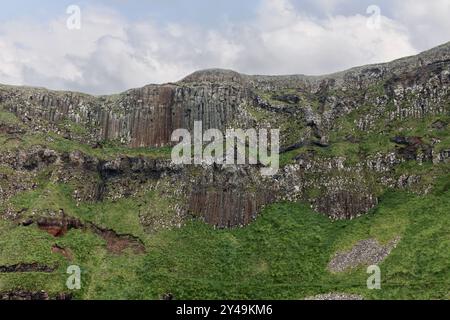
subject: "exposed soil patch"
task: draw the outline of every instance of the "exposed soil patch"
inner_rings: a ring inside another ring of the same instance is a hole
[[[26,291],[15,290],[17,291],[1,292],[0,293],[0,301],[3,300],[3,301],[10,300],[43,300],[72,300],[72,296],[70,294],[62,293],[58,294],[54,297],[50,297],[45,291],[38,291],[34,292]]]
[[[129,235],[118,235],[115,231],[101,228],[90,223],[90,230],[102,237],[106,241],[108,250],[113,253],[118,254],[122,253],[125,249],[130,249],[136,254],[140,254],[145,253],[145,247],[140,239],[136,237]]]
[[[27,264],[25,263],[21,263],[19,264],[7,266],[0,266],[0,273],[19,273],[36,272],[51,273],[55,271],[57,267],[53,267],[36,263]]]
[[[66,234],[70,229],[77,229],[90,231],[100,236],[106,241],[108,250],[113,253],[118,254],[122,253],[125,249],[131,249],[136,254],[145,253],[145,247],[140,239],[131,235],[125,234],[124,235],[116,233],[114,230],[102,228],[92,223],[84,223],[78,219],[69,217],[62,213],[61,217],[42,218],[36,221],[37,226],[42,230],[43,230],[55,237],[60,237]],[[70,251],[53,245],[52,252],[62,254],[70,260],[72,258]],[[22,223],[23,226],[29,226],[35,222],[31,220],[28,220]]]
[[[346,252],[337,253],[329,263],[328,268],[331,272],[341,272],[363,265],[369,266],[370,265],[376,265],[385,259],[398,244],[400,240],[400,237],[396,237],[385,246],[381,245],[376,239],[369,239],[358,242],[350,251]]]
[[[66,234],[68,230],[75,229],[81,229],[85,226],[77,219],[66,217],[63,213],[62,218],[44,218],[37,220],[37,224],[40,229],[47,232],[55,237],[60,237]]]
[[[64,248],[61,247],[57,245],[53,245],[52,250],[51,248],[52,253],[59,254],[60,254],[66,258],[67,260],[72,261],[73,259],[73,255],[70,249]]]
[[[323,294],[312,297],[305,298],[305,300],[353,300],[363,300],[365,299],[361,296],[353,294],[339,293],[329,293],[327,294]]]

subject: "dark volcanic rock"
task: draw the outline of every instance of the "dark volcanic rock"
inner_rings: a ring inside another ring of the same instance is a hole
[[[55,300],[72,300],[72,295],[65,293],[60,293],[53,297],[50,297],[47,292],[43,291],[28,291],[17,290],[13,291],[5,292],[0,292],[0,300],[6,301],[10,300],[23,301],[34,301]]]
[[[291,104],[297,104],[300,102],[300,98],[296,95],[292,94],[286,94],[284,95],[274,95],[273,94],[272,99],[280,101]]]
[[[5,293],[0,292],[0,300],[6,301],[9,300],[26,300],[30,301],[39,300],[49,300],[49,295],[44,291],[28,292],[30,291],[12,291],[10,292],[3,292]]]
[[[201,216],[207,223],[220,228],[229,228],[237,226],[243,226],[247,225],[255,219],[257,215],[265,205],[273,201],[273,196],[264,192],[260,193],[256,193],[246,192],[238,189],[236,190],[208,190],[205,188],[200,188],[193,191],[190,197],[190,201],[189,213]]]
[[[435,121],[432,125],[432,128],[438,130],[445,130],[447,128],[448,124],[445,122],[441,120],[439,120]]]
[[[17,168],[22,168],[27,170],[31,170],[40,169],[51,164],[55,163],[58,158],[57,154],[54,150],[45,149],[39,146],[31,148],[33,149],[26,151],[19,151],[17,155],[17,159],[15,164]]]
[[[45,265],[44,265],[37,263],[20,263],[20,264],[5,266],[0,266],[0,273],[19,273],[36,272],[51,273],[55,271],[57,267],[52,267]]]
[[[314,206],[317,211],[327,214],[330,218],[337,219],[349,219],[354,218],[366,213],[371,209],[377,205],[378,201],[376,197],[371,194],[360,193],[356,191],[343,189],[345,190],[332,191],[322,196],[316,200]]]
[[[418,137],[408,137],[398,136],[391,139],[391,141],[395,143],[400,145],[404,145],[404,147],[398,148],[397,152],[400,156],[406,160],[411,160],[432,161],[433,159],[432,150],[431,146],[423,142],[422,138]],[[418,153],[420,150],[422,154],[421,159],[418,159]]]
[[[247,167],[232,166],[224,168],[214,167],[205,171],[204,175],[198,178],[192,187],[188,199],[188,212],[193,215],[201,218],[206,222],[219,228],[226,228],[246,225],[253,221],[264,206],[274,201],[276,195],[271,190],[270,186],[265,186],[259,178],[258,170]]]
[[[326,76],[250,76],[227,70],[214,69],[195,72],[179,82],[132,89],[117,95],[96,97],[79,93],[59,92],[36,88],[0,86],[1,109],[15,114],[14,123],[0,124],[0,134],[7,136],[12,146],[2,154],[1,165],[7,167],[0,174],[0,197],[6,200],[19,192],[37,189],[38,175],[43,173],[54,183],[70,183],[76,187],[72,195],[76,202],[114,200],[135,195],[142,191],[155,191],[176,200],[177,224],[190,213],[217,227],[233,227],[249,224],[267,204],[281,200],[310,202],[314,209],[334,219],[351,218],[366,213],[377,204],[377,186],[409,187],[421,179],[410,174],[403,177],[393,176],[394,167],[403,161],[446,163],[450,158],[447,146],[438,149],[426,142],[428,138],[400,136],[391,139],[397,146],[396,151],[373,155],[364,146],[349,157],[336,157],[333,146],[341,129],[347,134],[346,140],[354,144],[364,140],[361,133],[388,135],[393,124],[436,116],[446,120],[449,111],[450,81],[450,43],[415,56],[383,64],[360,67]],[[301,153],[276,175],[266,179],[259,174],[259,167],[242,167],[237,170],[202,165],[190,167],[173,166],[169,160],[161,160],[117,154],[110,158],[97,158],[78,151],[58,152],[45,146],[19,147],[24,131],[31,134],[41,133],[50,141],[54,134],[98,149],[110,142],[125,147],[156,147],[173,145],[171,134],[175,129],[184,128],[192,131],[195,121],[202,121],[203,129],[252,128],[282,128],[282,135],[289,137],[281,148],[283,154],[308,144],[325,149]],[[39,226],[55,236],[62,235],[72,228],[88,228],[65,216],[57,219],[36,221]],[[7,208],[4,216],[14,221],[24,215],[20,208]],[[442,120],[430,126],[436,130],[445,130],[449,124]],[[106,230],[97,230],[107,238],[116,238]],[[121,249],[124,238],[111,246]],[[262,97],[272,97],[270,103]]]

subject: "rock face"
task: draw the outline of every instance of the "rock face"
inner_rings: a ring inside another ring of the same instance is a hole
[[[190,193],[189,200],[189,213],[202,217],[207,223],[221,228],[247,225],[255,219],[257,215],[265,205],[275,200],[275,193],[271,191],[271,187],[259,180],[257,170],[247,167],[232,166],[232,167],[213,168],[212,170],[206,170],[204,174],[195,182]]]
[[[70,183],[77,186],[73,196],[78,202],[112,200],[133,196],[143,190],[156,190],[173,205],[171,219],[157,222],[163,225],[179,225],[186,216],[194,215],[217,227],[232,227],[248,225],[266,205],[278,201],[307,201],[316,210],[334,219],[350,219],[366,213],[377,205],[381,189],[387,187],[413,188],[421,184],[421,176],[410,172],[395,172],[398,165],[409,161],[439,165],[450,160],[449,146],[433,136],[448,131],[450,72],[450,43],[421,54],[389,63],[360,67],[327,76],[250,76],[227,70],[214,69],[196,72],[177,83],[145,86],[116,95],[95,97],[79,93],[50,91],[46,89],[0,86],[0,102],[3,112],[14,113],[16,121],[5,121],[0,118],[0,134],[8,147],[2,154],[1,165],[14,171],[0,172],[0,194],[4,202],[19,192],[36,189],[36,178],[40,172],[50,171],[50,178],[59,183]],[[105,145],[112,144],[123,149],[172,146],[171,136],[174,130],[182,128],[192,130],[195,121],[202,121],[203,129],[250,128],[281,128],[283,154],[298,153],[271,178],[262,177],[257,167],[248,165],[236,167],[210,166],[174,166],[169,159],[154,159],[143,156],[116,154],[110,157],[100,156]],[[413,121],[430,121],[429,130],[421,135],[411,133]],[[10,209],[4,215],[14,220],[21,213]],[[150,224],[148,214],[140,213],[142,224]],[[59,149],[55,140],[64,139],[65,146]],[[31,136],[37,139],[40,133],[46,141],[27,140]],[[374,137],[382,137],[384,145],[380,146]]]
[[[0,293],[0,300],[7,301],[21,301],[19,300],[28,301],[38,301],[49,300],[49,297],[47,293],[43,291],[35,292],[19,291],[15,291],[13,292],[8,292]]]
[[[151,85],[138,89],[131,90],[117,96],[103,97],[94,97],[81,94],[49,91],[42,89],[35,89],[13,88],[4,87],[0,89],[0,103],[4,104],[8,110],[14,112],[25,121],[33,122],[34,129],[46,132],[50,129],[54,129],[57,123],[67,119],[73,122],[81,124],[87,128],[88,132],[80,137],[91,141],[116,140],[131,147],[157,147],[171,144],[171,136],[174,130],[182,128],[192,129],[195,121],[202,121],[205,129],[213,128],[224,129],[226,125],[232,123],[238,113],[239,107],[246,97],[243,85],[235,82],[230,78],[221,76],[221,72],[217,70],[218,76],[209,77],[192,75],[178,84],[156,85]],[[51,126],[46,126],[46,120]],[[217,79],[224,79],[220,83]]]
[[[326,212],[331,218],[338,219],[351,219],[369,211],[371,209],[377,204],[377,198],[369,193],[344,190],[335,190],[337,191],[327,192],[320,200],[316,201],[315,207],[318,212]]]
[[[336,119],[359,108],[361,104],[369,103],[373,105],[371,112],[361,119],[358,125],[362,128],[370,128],[374,121],[383,111],[391,119],[419,118],[429,114],[445,114],[450,78],[450,45],[446,44],[415,57],[403,59],[390,63],[357,68],[345,72],[319,77],[297,76],[247,76],[232,71],[216,69],[196,72],[178,83],[161,85],[151,85],[137,89],[133,89],[119,95],[96,97],[77,93],[48,91],[41,89],[0,86],[0,103],[26,121],[33,122],[35,129],[46,131],[50,129],[38,120],[47,120],[51,125],[67,119],[86,126],[88,133],[83,138],[99,141],[106,139],[119,141],[133,147],[163,146],[171,144],[171,135],[174,130],[180,128],[193,129],[193,121],[202,121],[205,130],[211,128],[223,129],[233,124],[241,113],[243,106],[257,101],[263,105],[258,94],[262,92],[294,89],[306,96],[314,98],[319,105],[319,109],[313,111],[307,101],[298,108],[298,113],[303,113],[309,122],[325,128],[332,128]],[[302,102],[301,96],[293,94],[281,94],[272,97],[286,104],[286,109],[266,104],[272,111],[293,112],[288,106]],[[373,85],[382,82],[384,94],[370,94],[367,90]],[[359,97],[350,93],[355,90],[362,92]],[[332,93],[341,90],[346,94],[338,96]],[[391,110],[388,105],[388,101],[394,103]]]
[[[424,143],[420,137],[394,137],[391,141],[403,147],[397,149],[399,156],[406,160],[419,160],[420,155],[420,160],[425,161],[432,161],[432,147]]]
[[[150,86],[129,91],[119,102],[113,102],[111,109],[118,108],[119,113],[112,111],[104,111],[99,115],[101,129],[99,134],[101,139],[118,140],[123,141],[134,147],[162,146],[171,144],[171,136],[173,131],[180,128],[192,129],[195,121],[202,121],[205,129],[214,128],[223,129],[227,123],[232,121],[243,98],[242,88],[232,83],[209,83],[194,85],[188,82],[184,82],[178,85]]]
[[[375,107],[361,119],[358,125],[362,128],[369,128],[381,112],[387,112],[389,119],[420,118],[427,114],[439,114],[445,112],[445,100],[448,96],[450,50],[448,44],[415,57],[407,58],[390,63],[357,68],[341,73],[319,77],[295,76],[248,76],[225,70],[209,70],[196,72],[178,83],[161,85],[151,85],[113,96],[94,97],[83,94],[14,87],[1,87],[0,92],[0,102],[27,121],[34,121],[36,129],[47,130],[40,127],[37,118],[54,123],[66,119],[85,125],[89,129],[90,137],[97,140],[118,140],[133,147],[159,146],[170,144],[170,137],[174,129],[183,128],[192,129],[193,121],[202,121],[205,129],[213,128],[222,129],[233,124],[243,105],[255,103],[272,111],[304,113],[307,122],[327,128],[332,127],[336,119],[357,109],[363,104],[369,102]],[[313,110],[307,101],[303,101],[301,95],[291,94],[272,95],[273,99],[285,103],[285,107],[263,102],[258,94],[264,92],[294,89],[306,96],[313,98],[319,103],[319,110]],[[384,94],[370,94],[367,90],[373,85],[378,83],[383,86]],[[349,92],[356,90],[364,94],[355,96]],[[336,95],[332,93],[341,90],[345,95]],[[388,108],[388,101],[393,103],[392,109]],[[300,103],[300,109],[291,107]]]

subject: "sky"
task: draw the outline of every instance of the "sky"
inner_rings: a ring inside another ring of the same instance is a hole
[[[51,89],[80,91],[93,94],[111,94],[152,83],[175,82],[197,70],[211,68],[223,68],[249,74],[326,74],[365,64],[385,62],[405,56],[412,55],[450,41],[450,0],[233,0],[53,0],[18,0],[12,1],[0,0],[0,83],[7,84],[46,87]]]

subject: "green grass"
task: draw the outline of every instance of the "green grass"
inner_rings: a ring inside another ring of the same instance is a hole
[[[0,274],[0,291],[15,289],[34,290],[45,290],[52,294],[65,291],[66,270],[69,265],[79,265],[82,270],[82,290],[73,292],[76,299],[158,299],[164,294],[170,292],[178,299],[300,299],[321,293],[342,292],[359,294],[368,299],[450,299],[450,174],[448,165],[419,164],[405,161],[391,172],[395,179],[402,175],[420,175],[421,181],[411,189],[421,192],[429,185],[434,185],[433,192],[420,196],[398,191],[384,191],[379,206],[368,214],[354,220],[333,222],[300,203],[279,203],[267,207],[256,221],[246,228],[229,230],[217,230],[199,221],[191,220],[178,229],[166,230],[158,225],[142,226],[141,217],[157,221],[170,221],[176,213],[170,208],[177,200],[156,191],[141,192],[134,196],[118,200],[93,203],[76,203],[72,197],[75,185],[48,182],[51,167],[36,176],[38,189],[17,195],[8,202],[15,210],[27,209],[26,214],[44,214],[64,209],[66,214],[124,234],[130,234],[140,238],[146,246],[146,253],[137,255],[127,251],[120,255],[108,253],[104,239],[88,231],[72,230],[61,238],[54,238],[34,226],[22,227],[12,222],[0,220],[0,265],[37,262],[58,267],[54,273]],[[434,130],[429,126],[437,119],[448,121],[448,117],[427,117],[423,121],[405,120],[384,128],[385,119],[380,119],[372,130],[365,132],[355,129],[355,122],[370,106],[363,107],[338,121],[336,130],[331,131],[329,148],[305,147],[281,155],[281,165],[291,164],[296,155],[313,150],[319,159],[343,157],[352,165],[376,153],[394,150],[395,146],[388,140],[395,135],[419,135],[428,143],[434,138],[440,139],[437,150],[450,147],[448,130]],[[123,155],[170,159],[171,148],[126,148],[112,142],[105,142],[101,148],[94,148],[51,133],[45,134],[28,133],[15,140],[0,134],[0,151],[26,149],[38,144],[62,152],[70,152],[78,150],[101,159],[108,159]],[[386,243],[398,236],[402,237],[399,245],[380,266],[382,271],[382,290],[372,291],[366,288],[367,275],[365,265],[341,274],[333,274],[327,271],[327,264],[336,252],[350,249],[359,241],[370,238]],[[298,142],[306,130],[286,116],[272,117],[273,113],[250,107],[249,111],[257,121],[265,121],[283,129],[285,144]],[[0,111],[0,124],[21,125],[20,120],[10,113]],[[71,250],[73,262],[50,250],[54,244]],[[61,124],[77,135],[86,133],[84,128],[74,123],[66,122]],[[311,97],[303,97],[301,104],[308,103],[318,110],[318,102]],[[307,191],[307,195],[314,198],[321,196],[321,191],[318,186]],[[365,183],[375,184],[375,176],[363,171]],[[378,94],[384,91],[381,83],[371,89]],[[359,143],[351,143],[346,138],[349,134],[358,139]],[[0,167],[0,172],[11,174],[9,167]],[[345,173],[357,180],[359,173]],[[380,185],[373,186],[381,194]],[[264,98],[271,100],[268,92]]]
[[[163,147],[133,148],[118,145],[110,142],[99,148],[94,148],[88,145],[77,142],[77,141],[66,139],[55,133],[26,133],[18,139],[11,139],[8,136],[0,134],[0,151],[9,151],[19,149],[28,149],[37,145],[43,146],[59,152],[67,152],[80,151],[88,155],[94,156],[100,159],[108,160],[120,156],[127,156],[134,157],[143,156],[155,159],[170,159],[172,147]]]
[[[0,290],[21,286],[58,292],[64,289],[65,269],[69,263],[49,252],[51,245],[55,242],[74,251],[75,261],[84,271],[83,289],[76,293],[76,298],[103,299],[157,299],[168,291],[180,299],[299,299],[312,295],[336,291],[360,294],[370,299],[434,298],[447,300],[450,288],[450,193],[448,184],[443,179],[436,193],[421,197],[399,192],[387,192],[383,197],[380,206],[370,214],[354,220],[333,222],[301,204],[282,203],[269,206],[254,224],[242,229],[218,230],[197,221],[192,221],[180,229],[160,231],[151,235],[143,235],[135,221],[135,208],[129,203],[104,205],[98,208],[83,208],[88,219],[105,210],[103,224],[118,227],[124,221],[115,215],[114,210],[131,220],[122,229],[145,237],[148,254],[138,256],[128,253],[119,256],[106,253],[103,240],[89,233],[72,231],[64,237],[56,240],[36,229],[20,227],[4,222],[0,224],[1,263],[10,263],[24,261],[37,261],[50,264],[59,263],[60,267],[55,275],[31,274],[0,275]],[[368,276],[363,267],[341,274],[330,274],[325,267],[336,251],[349,249],[360,240],[374,238],[385,244],[396,236],[403,238],[396,250],[380,265],[382,272],[382,291],[369,291],[365,285]]]
[[[37,189],[31,191],[20,193],[12,198],[9,202],[13,208],[17,211],[24,209],[32,209],[26,211],[25,215],[46,215],[50,212],[57,213],[62,208],[67,215],[79,218],[83,221],[88,221],[100,226],[112,229],[121,234],[130,234],[145,240],[147,236],[143,226],[140,222],[139,213],[148,218],[167,222],[171,220],[175,213],[171,206],[178,200],[167,197],[163,197],[156,191],[141,192],[138,196],[120,199],[115,201],[107,200],[100,202],[78,204],[72,197],[74,187],[66,184],[45,183],[40,185]],[[160,229],[158,224],[148,226],[151,230],[156,231]]]
[[[294,163],[294,159],[301,154],[306,151],[306,148],[299,148],[294,150],[286,152],[280,155],[279,163],[280,167],[283,167],[287,165],[292,164]]]
[[[18,125],[20,124],[20,120],[12,113],[3,111],[1,105],[0,107],[0,124],[7,124],[14,125]]]
[[[87,128],[83,125],[67,119],[65,120],[63,120],[58,126],[63,129],[65,129],[70,132],[78,136],[80,136],[88,134],[88,132]]]
[[[450,262],[450,200],[432,196],[421,198],[401,193],[388,193],[383,199],[382,205],[371,214],[352,221],[342,221],[333,223],[302,205],[284,203],[271,206],[256,223],[245,229],[218,232],[198,223],[193,223],[177,233],[163,233],[164,241],[157,240],[160,255],[150,255],[146,257],[145,270],[158,270],[144,275],[145,282],[149,282],[148,296],[155,296],[165,291],[172,292],[179,298],[208,298],[295,299],[314,294],[335,291],[358,293],[370,298],[447,298],[449,288]],[[373,237],[384,243],[399,235],[403,238],[399,247],[381,266],[383,272],[385,288],[378,292],[366,290],[365,283],[367,277],[364,267],[342,275],[333,275],[326,271],[326,265],[335,251],[351,248],[357,241]],[[161,248],[160,242],[168,244]],[[195,248],[195,252],[190,252],[191,248]]]

